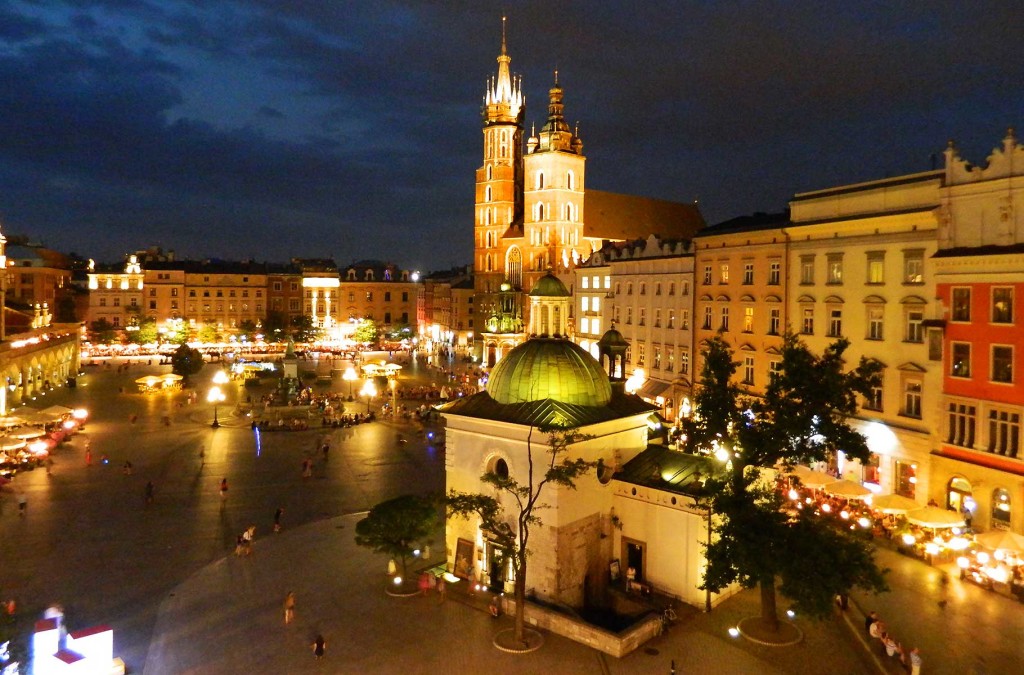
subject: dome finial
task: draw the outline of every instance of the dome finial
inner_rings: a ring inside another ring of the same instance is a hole
[[[507,17],[503,15],[502,18],[502,33],[501,54],[504,55],[507,53],[506,48],[506,25]]]

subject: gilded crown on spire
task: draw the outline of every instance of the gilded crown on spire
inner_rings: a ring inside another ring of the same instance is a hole
[[[497,58],[498,64],[497,77],[491,79],[487,88],[484,101],[485,107],[484,116],[487,123],[520,123],[525,106],[525,97],[523,96],[521,78],[511,76],[510,67],[511,57],[507,54],[506,31],[506,18],[502,16],[502,32],[501,51]]]

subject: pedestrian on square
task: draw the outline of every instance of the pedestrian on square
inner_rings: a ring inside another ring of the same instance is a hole
[[[227,478],[223,478],[220,484],[219,493],[222,501],[226,499],[228,488],[228,483]]]
[[[871,625],[880,619],[876,611],[871,611],[865,618],[865,630],[870,632]]]
[[[87,446],[85,453],[85,460],[86,466],[91,466],[92,460],[92,456],[91,449]]]
[[[245,551],[244,551],[246,555],[251,555],[252,551],[252,547],[256,526],[252,525],[247,528],[243,534],[243,539]]]
[[[318,634],[312,645],[313,652],[316,660],[321,660],[325,654],[326,642],[322,635]]]
[[[148,481],[145,487],[145,500],[146,504],[150,504],[153,502],[154,498],[155,487],[152,481]]]
[[[872,638],[881,640],[883,635],[886,631],[886,627],[883,621],[879,620],[875,620],[871,625],[869,629],[869,634]]]
[[[278,507],[274,514],[274,520],[273,530],[276,534],[281,531],[281,520],[284,511],[283,507]]]
[[[20,517],[25,517],[27,510],[27,496],[23,492],[19,492],[17,499],[18,502],[19,514]]]
[[[922,657],[921,659],[919,648],[915,647],[910,651],[910,675],[920,675],[920,671],[922,663]]]
[[[199,450],[199,456],[201,467],[205,465],[205,450],[203,446],[201,446]]]
[[[296,604],[294,592],[289,591],[287,594],[284,603],[284,621],[286,625],[291,623],[293,621],[295,612],[295,604]]]
[[[437,577],[437,584],[436,586],[439,597],[439,603],[445,602],[446,598],[446,581],[443,574]]]

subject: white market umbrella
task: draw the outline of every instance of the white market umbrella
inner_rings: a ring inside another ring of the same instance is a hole
[[[0,427],[9,428],[26,424],[26,420],[20,417],[16,416],[8,416],[0,418]]]
[[[28,444],[25,440],[9,436],[0,436],[0,451],[16,450],[24,447]]]
[[[823,472],[813,470],[805,466],[797,465],[790,470],[789,474],[794,476],[799,479],[804,486],[812,488],[820,488],[830,483],[837,482],[835,477]]]
[[[909,511],[916,510],[921,508],[918,502],[910,498],[896,494],[879,495],[872,498],[872,507],[876,510],[889,514],[904,514]]]
[[[873,494],[869,489],[855,482],[844,479],[826,484],[823,488],[824,491],[832,495],[848,499],[864,499]]]
[[[27,428],[23,429],[12,430],[8,435],[14,438],[26,440],[40,437],[46,434],[43,430],[36,428]]]
[[[1016,553],[1024,553],[1024,536],[1008,531],[997,530],[976,535],[975,540],[979,545],[992,550],[1004,550]]]
[[[960,514],[956,512],[934,506],[927,506],[907,512],[906,516],[909,522],[925,527],[934,528],[947,528],[964,526],[965,522]]]
[[[73,410],[64,406],[54,405],[40,411],[41,414],[54,416],[57,417],[74,413]]]

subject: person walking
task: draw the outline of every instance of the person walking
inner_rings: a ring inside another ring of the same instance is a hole
[[[281,530],[281,520],[284,511],[283,507],[278,507],[274,514],[274,518],[273,531],[278,534]]]
[[[148,481],[145,487],[145,500],[146,504],[151,504],[154,499],[155,487],[153,481]]]
[[[87,445],[85,453],[85,460],[86,466],[91,466],[92,460],[92,456],[91,449]]]
[[[201,467],[206,465],[205,464],[205,451],[204,447],[201,446],[199,450],[199,456]]]
[[[440,599],[438,603],[444,603],[446,599],[446,581],[443,574],[437,577],[437,583],[436,588]]]
[[[228,488],[228,481],[225,476],[220,483],[219,491],[220,497],[222,501],[226,499]]]
[[[911,650],[909,659],[910,665],[910,675],[920,675],[922,660],[919,648],[915,647]]]
[[[17,497],[19,512],[19,517],[25,517],[27,510],[27,497],[24,492],[19,492]]]
[[[294,592],[289,591],[287,594],[284,603],[284,621],[286,625],[291,623],[294,619],[295,609],[295,597]]]
[[[312,645],[313,652],[316,660],[321,660],[325,654],[326,644],[324,637],[320,634],[318,634]]]

